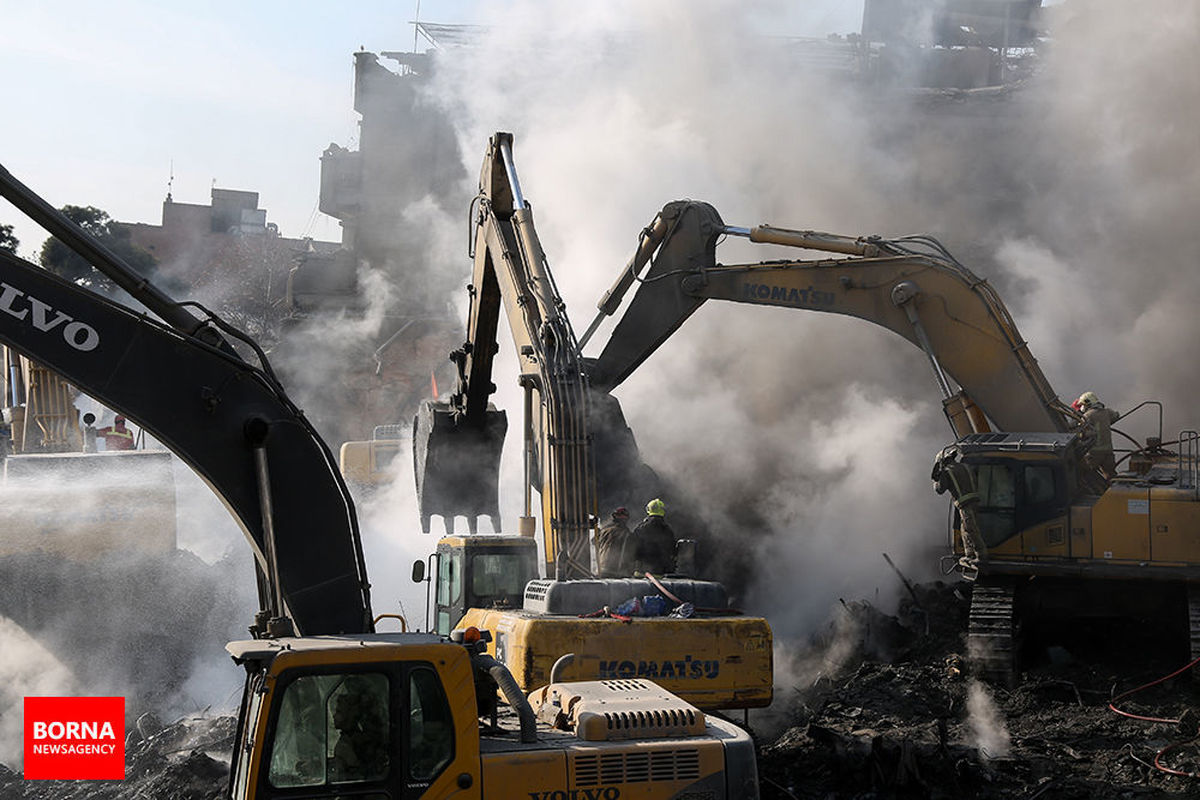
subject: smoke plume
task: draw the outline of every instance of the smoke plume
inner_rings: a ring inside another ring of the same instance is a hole
[[[987,97],[874,90],[855,84],[845,75],[793,67],[785,41],[763,35],[736,2],[614,3],[564,8],[517,2],[496,11],[490,34],[474,48],[445,52],[432,93],[455,120],[467,170],[474,172],[492,131],[511,130],[524,191],[536,210],[539,231],[577,330],[587,325],[595,303],[633,251],[640,230],[666,201],[686,196],[714,203],[729,224],[823,229],[852,235],[933,232],[971,268],[997,286],[1052,383],[1066,400],[1090,387],[1121,411],[1151,397],[1168,403],[1168,427],[1186,424],[1195,376],[1185,368],[1200,280],[1183,238],[1200,205],[1194,133],[1200,88],[1198,10],[1161,0],[1143,5],[1067,2],[1049,9],[1052,31],[1035,74],[1014,90]],[[796,312],[709,304],[617,391],[648,463],[686,486],[725,544],[754,560],[749,606],[770,615],[778,637],[806,636],[840,593],[896,587],[879,553],[886,549],[913,578],[934,575],[932,552],[945,541],[945,506],[928,487],[929,462],[947,435],[935,387],[918,350],[869,324]],[[731,242],[717,252],[724,263],[778,256]],[[497,365],[498,404],[518,410],[515,373],[506,378]],[[784,17],[784,4],[773,4],[753,19]]]
[[[1002,757],[1008,754],[1011,744],[1011,737],[1004,724],[1002,715],[996,707],[988,689],[979,681],[969,680],[967,690],[967,723],[969,730],[971,743],[978,748],[981,757],[986,760]]]

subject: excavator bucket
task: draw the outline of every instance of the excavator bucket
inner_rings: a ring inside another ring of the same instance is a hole
[[[431,516],[442,515],[447,533],[453,533],[455,517],[466,516],[469,533],[475,533],[477,517],[488,516],[496,533],[500,531],[498,484],[502,447],[507,428],[506,413],[489,404],[482,426],[456,420],[448,403],[424,401],[415,417],[413,449],[418,506],[423,532],[429,532]]]

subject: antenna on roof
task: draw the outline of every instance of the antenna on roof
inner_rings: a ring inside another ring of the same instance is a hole
[[[167,203],[172,201],[173,173],[173,159],[171,159],[169,163],[169,172],[168,189],[166,199]]]

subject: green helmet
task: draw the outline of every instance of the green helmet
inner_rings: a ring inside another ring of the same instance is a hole
[[[665,517],[666,509],[665,503],[661,499],[655,498],[648,502],[646,509],[646,513],[650,516],[654,516]]]
[[[1098,397],[1093,391],[1086,391],[1078,398],[1077,402],[1081,410],[1085,411],[1094,406],[1101,405]]]

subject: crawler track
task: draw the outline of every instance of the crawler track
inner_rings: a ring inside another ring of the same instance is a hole
[[[1190,658],[1194,660],[1200,658],[1200,585],[1189,583],[1187,589],[1188,618],[1190,643]],[[1193,668],[1192,675],[1200,675],[1200,668]]]
[[[974,674],[990,682],[1010,688],[1016,684],[1016,632],[1013,606],[1014,588],[1011,584],[978,582],[973,586],[969,618],[967,646],[969,662]]]

